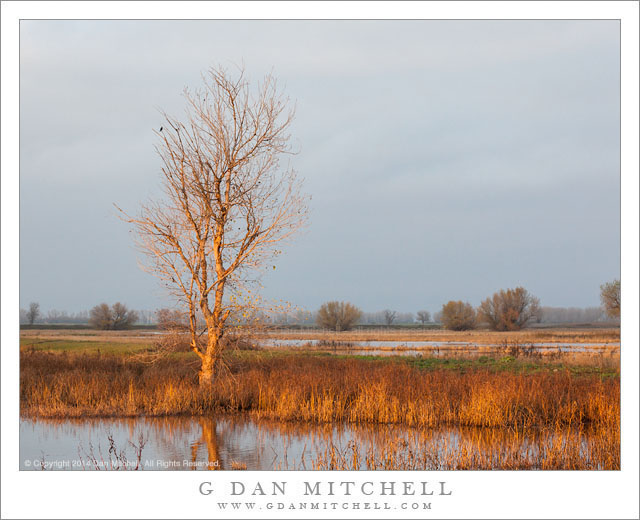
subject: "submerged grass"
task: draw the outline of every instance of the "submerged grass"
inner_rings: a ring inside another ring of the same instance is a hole
[[[426,436],[422,442],[415,442],[402,436],[392,437],[374,445],[362,445],[352,441],[343,447],[330,443],[311,460],[311,468],[318,470],[480,470],[603,470],[620,469],[619,435],[604,436],[600,434],[584,435],[580,432],[565,431],[544,434],[534,441],[516,433],[510,433],[507,437],[483,442],[473,438],[462,438],[448,439],[444,437],[433,439]]]

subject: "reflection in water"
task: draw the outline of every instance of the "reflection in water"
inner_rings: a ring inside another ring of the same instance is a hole
[[[199,448],[204,444],[207,451],[207,469],[212,470],[224,469],[219,455],[218,438],[216,434],[216,421],[212,418],[199,418],[202,434],[200,439],[191,444],[191,455],[192,469],[195,470],[197,466]]]
[[[46,469],[95,469],[83,459],[87,446],[94,446],[96,454],[105,457],[109,446],[107,438],[112,435],[115,445],[134,459],[132,444],[142,432],[147,440],[142,456],[142,467],[146,470],[193,470],[245,468],[250,470],[297,469],[391,469],[399,464],[402,469],[445,469],[479,464],[484,467],[504,467],[504,461],[508,460],[517,467],[536,468],[530,463],[541,457],[549,447],[559,443],[557,434],[530,432],[526,435],[504,429],[476,428],[416,429],[394,425],[307,424],[258,421],[236,416],[69,420],[22,420],[20,427],[20,469],[39,469],[42,462]],[[582,458],[590,458],[585,432],[564,432],[562,442],[577,446],[575,454]]]

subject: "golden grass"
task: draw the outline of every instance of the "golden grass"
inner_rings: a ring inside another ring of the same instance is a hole
[[[523,374],[511,371],[495,372],[480,369],[459,371],[438,369],[425,370],[402,363],[301,355],[273,356],[263,354],[241,357],[232,362],[229,375],[218,379],[210,390],[198,388],[196,373],[197,360],[188,355],[178,356],[150,365],[137,361],[134,357],[61,352],[22,351],[21,356],[21,413],[26,416],[45,417],[81,417],[191,414],[198,415],[216,411],[233,412],[249,411],[257,416],[288,421],[376,423],[387,423],[433,427],[445,425],[513,427],[557,427],[591,425],[613,428],[619,424],[619,379],[610,377],[603,379],[596,375],[573,376],[568,370],[534,372]]]

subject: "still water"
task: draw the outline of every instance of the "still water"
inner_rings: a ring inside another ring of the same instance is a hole
[[[337,342],[322,340],[279,339],[264,339],[259,342],[262,347],[272,348],[285,347],[300,347],[309,346],[323,348],[330,352],[342,353],[350,353],[360,355],[394,355],[417,356],[424,354],[438,357],[457,352],[481,355],[491,351],[499,351],[505,347],[499,344],[478,344],[473,342],[455,341],[401,341],[385,340]],[[560,352],[606,352],[620,347],[620,343],[588,343],[554,342],[525,343],[523,347],[539,352],[551,351]]]
[[[168,470],[244,469],[253,470],[380,469],[386,455],[393,452],[396,459],[404,461],[402,469],[448,469],[444,461],[460,451],[460,447],[472,447],[484,456],[497,461],[516,450],[519,457],[535,460],[544,449],[543,444],[549,441],[548,435],[512,432],[494,429],[452,429],[428,430],[388,425],[316,425],[255,420],[237,416],[183,417],[67,420],[22,420],[20,424],[20,470],[82,470],[121,469]],[[423,460],[417,460],[416,455],[421,453]],[[377,461],[372,463],[372,453]]]

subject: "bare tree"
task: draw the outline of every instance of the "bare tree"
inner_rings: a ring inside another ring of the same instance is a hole
[[[27,320],[29,324],[29,325],[33,325],[40,315],[40,307],[39,303],[35,302],[31,302],[29,306],[29,309],[27,313]]]
[[[110,306],[106,303],[102,303],[90,309],[89,325],[95,328],[102,330],[107,330],[111,329],[112,318]]]
[[[476,326],[476,313],[473,307],[468,303],[460,301],[450,301],[442,306],[441,314],[441,320],[445,328],[452,330],[465,330],[474,329]]]
[[[184,307],[189,324],[191,347],[201,360],[199,379],[202,385],[210,385],[222,366],[225,326],[228,318],[240,305],[229,293],[235,294],[249,278],[249,273],[256,273],[281,252],[278,248],[281,242],[299,230],[306,220],[306,203],[300,191],[301,184],[293,170],[280,168],[279,158],[290,151],[288,131],[294,115],[288,101],[280,92],[273,77],[268,75],[254,92],[241,71],[235,80],[223,70],[211,69],[203,78],[205,87],[194,92],[185,89],[187,108],[184,122],[163,113],[165,124],[156,134],[160,140],[157,150],[163,163],[162,176],[165,199],[143,206],[137,217],[125,216],[137,228],[139,245],[149,259],[148,266],[173,292]],[[196,326],[199,313],[206,324],[202,331]],[[208,341],[202,343],[198,338],[206,332]]]
[[[156,311],[156,315],[158,326],[160,329],[168,331],[175,330],[188,331],[188,324],[187,315],[176,309],[163,308]]]
[[[600,286],[601,294],[601,301],[606,313],[609,318],[620,318],[621,299],[620,295],[621,291],[620,284],[620,280],[615,280],[612,282],[606,283]]]
[[[486,323],[494,330],[506,331],[509,330],[519,330],[524,327],[531,321],[537,320],[541,315],[541,310],[538,299],[532,295],[525,289],[521,287],[513,289],[501,290],[497,292],[491,297],[483,301],[478,309],[478,313],[480,320]]]
[[[138,318],[137,313],[132,310],[128,310],[127,307],[119,302],[110,307],[105,303],[100,304],[91,309],[90,313],[89,324],[97,329],[106,330],[119,330],[128,328],[136,322]]]
[[[387,309],[383,311],[386,326],[391,326],[395,319],[397,314],[396,311],[392,311],[388,309]]]
[[[325,303],[321,306],[317,313],[316,320],[319,326],[328,329],[339,331],[350,330],[358,321],[363,313],[359,309],[350,303],[344,302],[333,301]]]
[[[130,310],[123,304],[118,302],[113,305],[111,310],[112,316],[112,329],[117,330],[129,328],[131,326],[138,320],[138,315],[135,310]]]
[[[424,325],[428,322],[430,322],[430,314],[428,311],[422,310],[417,312],[417,319]]]

